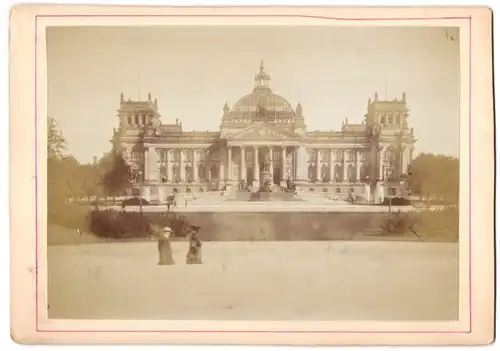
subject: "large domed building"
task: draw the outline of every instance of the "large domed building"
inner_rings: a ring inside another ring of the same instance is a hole
[[[358,124],[345,120],[340,131],[307,131],[304,112],[300,102],[294,105],[271,89],[270,78],[261,60],[260,69],[255,75],[254,89],[242,97],[231,108],[226,102],[223,106],[220,130],[211,132],[190,132],[182,130],[182,122],[162,123],[157,100],[148,95],[147,101],[133,101],[120,96],[119,125],[113,140],[115,149],[119,149],[131,166],[133,178],[152,194],[167,194],[175,187],[177,191],[202,192],[229,184],[260,187],[264,176],[270,185],[285,186],[290,180],[304,190],[313,192],[362,193],[366,183],[370,184],[399,180],[411,162],[415,141],[413,129],[408,127],[408,112],[406,96],[403,92],[402,99],[380,100],[376,92],[373,100],[368,99],[367,112]],[[389,191],[397,194],[399,187],[389,187]]]

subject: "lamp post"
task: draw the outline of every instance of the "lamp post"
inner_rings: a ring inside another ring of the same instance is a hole
[[[138,172],[139,178],[139,200],[140,212],[141,216],[143,215],[142,200],[142,178],[143,172],[141,171]]]
[[[391,192],[392,188],[393,170],[393,162],[391,161],[389,165],[390,167],[390,171],[387,181],[388,179],[388,189],[389,207],[389,213],[392,213],[391,209],[392,205],[392,199]]]

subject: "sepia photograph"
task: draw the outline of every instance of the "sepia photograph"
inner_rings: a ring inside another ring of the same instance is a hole
[[[55,27],[47,29],[48,115],[48,318],[77,319],[381,320],[458,320],[459,126],[459,31],[455,28],[429,27],[212,27]]]
[[[492,337],[493,285],[493,117],[493,108],[488,61],[491,14],[485,9],[418,9],[248,8],[157,8],[155,15],[147,8],[49,6],[45,8],[23,7],[12,16],[20,31],[12,31],[11,91],[15,100],[11,114],[11,177],[17,178],[11,201],[13,267],[12,281],[14,340],[65,341],[286,344],[381,344],[486,343]],[[25,122],[34,113],[35,123]],[[31,209],[25,201],[35,199]]]

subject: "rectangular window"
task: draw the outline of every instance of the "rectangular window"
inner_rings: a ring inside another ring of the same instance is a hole
[[[388,124],[391,125],[393,124],[393,118],[392,114],[388,116]]]
[[[384,114],[380,115],[380,122],[381,124],[385,124],[386,122],[386,118]]]
[[[206,157],[206,153],[205,150],[200,150],[196,151],[198,152],[198,160],[203,161],[205,161]]]
[[[389,196],[396,196],[396,189],[394,187],[390,187],[392,188],[389,188]]]
[[[179,160],[179,151],[174,149],[175,150],[170,150],[170,154],[169,156],[173,162],[178,162]]]
[[[396,117],[396,124],[399,125],[401,124],[401,118],[400,114],[397,114]]]
[[[167,151],[165,150],[160,150],[159,153],[160,158],[160,162],[164,163],[165,162],[167,161]]]

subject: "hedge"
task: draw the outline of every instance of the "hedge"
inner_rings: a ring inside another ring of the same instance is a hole
[[[79,229],[84,232],[90,232],[100,237],[117,239],[136,238],[145,238],[151,236],[157,228],[168,226],[172,228],[174,236],[185,236],[185,228],[190,225],[187,217],[177,213],[150,213],[128,212],[110,209],[101,209],[97,208],[91,209],[87,206],[75,205],[67,205],[60,208],[56,211],[49,211],[48,216],[49,223],[72,229]]]

